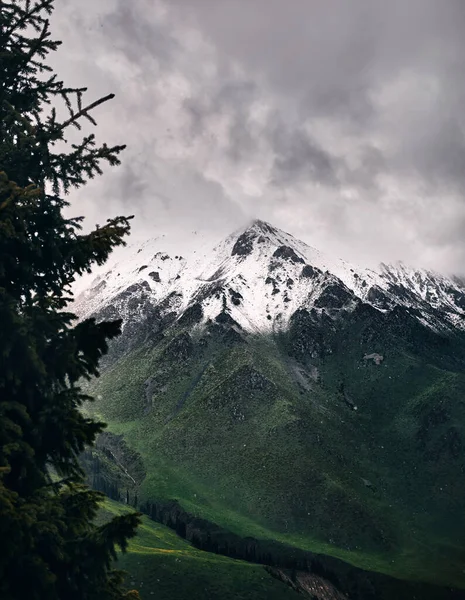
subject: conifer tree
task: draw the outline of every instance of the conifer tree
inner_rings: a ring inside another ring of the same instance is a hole
[[[129,229],[129,219],[117,216],[85,236],[81,229],[81,218],[65,218],[66,194],[100,173],[103,161],[116,166],[124,146],[97,145],[94,134],[82,136],[80,143],[68,144],[66,136],[72,126],[80,130],[84,119],[95,125],[91,110],[111,98],[112,94],[88,105],[84,103],[85,88],[67,88],[46,63],[47,54],[56,51],[61,43],[50,39],[49,22],[55,0],[12,0],[0,3],[0,599],[5,600],[111,600],[138,597],[137,592],[125,592],[122,587],[122,574],[111,567],[118,547],[125,551],[129,539],[134,535],[140,517],[136,513],[116,518],[101,527],[93,523],[103,495],[86,488],[78,457],[85,447],[92,444],[104,425],[86,417],[79,408],[89,399],[79,388],[80,380],[98,375],[98,360],[106,353],[108,341],[120,333],[120,322],[97,323],[91,319],[78,323],[72,312],[70,287],[76,277],[105,262],[113,247],[123,244]],[[62,100],[70,116],[60,121],[54,107]]]

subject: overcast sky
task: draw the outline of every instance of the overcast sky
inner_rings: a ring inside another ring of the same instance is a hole
[[[101,223],[113,213],[135,213],[135,234],[151,236],[166,230],[184,238],[186,232],[205,228],[219,234],[228,233],[252,217],[262,218],[325,251],[362,264],[398,259],[442,270],[465,271],[465,1],[459,0],[120,0],[59,0],[52,21],[54,36],[64,42],[52,61],[67,85],[87,85],[89,101],[113,91],[117,98],[94,112],[100,141],[128,144],[122,164],[71,196],[74,212],[88,216],[91,223]]]

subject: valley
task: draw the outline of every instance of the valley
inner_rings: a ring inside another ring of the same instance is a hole
[[[128,553],[120,556],[116,566],[128,572],[126,584],[129,589],[133,587],[138,589],[142,600],[149,600],[153,598],[160,600],[182,600],[193,597],[200,600],[222,599],[227,600],[246,598],[252,600],[298,600],[301,596],[287,585],[269,574],[264,567],[243,561],[229,559],[221,556],[200,551],[180,538],[171,530],[144,517],[138,536],[131,543]],[[107,501],[99,518],[103,521],[107,518],[125,513],[128,509],[115,502]]]
[[[97,399],[85,409],[109,424],[95,450],[84,458],[90,482],[113,498],[134,505],[167,521],[174,505],[185,521],[198,519],[227,536],[259,540],[258,553],[265,546],[275,563],[284,560],[282,552],[306,561],[307,553],[321,555],[373,574],[373,585],[384,576],[408,582],[465,589],[463,565],[465,522],[464,508],[465,336],[461,323],[465,305],[465,292],[460,280],[386,265],[377,273],[330,260],[292,237],[260,221],[226,239],[203,258],[172,257],[152,243],[138,249],[77,299],[76,312],[83,318],[123,318],[123,334],[113,342],[99,377],[85,387]]]

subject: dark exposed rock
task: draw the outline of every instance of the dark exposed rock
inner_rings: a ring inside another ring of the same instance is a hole
[[[229,324],[219,324],[215,322],[210,322],[208,326],[208,330],[209,336],[213,339],[222,343],[226,343],[229,347],[237,343],[245,343],[245,340],[240,333],[237,328]]]
[[[160,320],[160,324],[162,328],[167,328],[174,323],[177,317],[177,313],[173,311],[172,312],[168,312],[161,317]]]
[[[163,262],[169,259],[170,258],[168,254],[161,252],[159,252],[155,254],[154,257],[155,260],[158,259],[162,260]]]
[[[313,278],[322,273],[320,270],[308,264],[303,267],[301,274],[301,278]]]
[[[154,281],[158,283],[161,282],[160,276],[159,272],[153,271],[148,274],[150,278]]]
[[[188,307],[181,316],[178,321],[180,325],[192,325],[198,323],[202,320],[203,316],[203,310],[201,304],[197,302]]]
[[[123,300],[128,299],[131,295],[140,294],[144,292],[150,292],[151,290],[150,285],[145,281],[141,281],[130,286],[125,290],[118,295],[115,299],[116,302]]]
[[[378,286],[374,286],[369,289],[367,296],[367,300],[372,304],[378,308],[385,310],[390,307],[391,303],[387,295]]]
[[[111,321],[119,319],[120,315],[116,307],[112,304],[108,304],[94,315],[96,321]]]
[[[304,260],[300,257],[297,254],[291,247],[283,245],[277,248],[273,255],[274,258],[281,258],[285,260],[288,260],[294,263],[304,263]]]
[[[128,299],[127,304],[127,308],[129,311],[136,312],[139,308],[145,304],[145,298],[143,297],[134,296],[134,297]]]
[[[319,308],[334,309],[341,309],[352,301],[354,297],[353,295],[342,283],[331,283],[327,285],[315,302],[315,307]]]
[[[463,310],[465,310],[465,294],[460,291],[455,289],[451,287],[449,287],[445,290],[448,295],[452,297],[454,302],[457,306]]]
[[[110,342],[111,352],[102,359],[102,366],[108,366],[140,344],[150,340],[155,343],[160,339],[163,330],[173,322],[173,309],[170,310],[172,303],[177,301],[176,296],[171,295],[158,305],[154,305],[149,283],[143,281],[132,285],[118,295],[102,310],[95,314],[96,320],[115,320],[124,315],[125,317],[121,334]]]
[[[399,285],[389,285],[388,291],[396,297],[396,300],[400,300],[404,302],[410,301],[416,303],[417,300],[415,295],[409,290],[404,286],[400,284]]]
[[[231,297],[231,302],[235,305],[237,306],[240,305],[242,300],[243,300],[243,296],[238,292],[234,290],[231,288],[229,288],[229,293]]]
[[[251,231],[246,231],[239,236],[234,245],[232,251],[232,256],[247,256],[252,252],[253,248],[253,243],[256,238],[256,234]]]
[[[271,285],[273,286],[272,295],[275,295],[279,293],[280,292],[280,288],[279,288],[277,283],[277,279],[274,278],[270,276],[268,276],[265,281],[265,282],[267,285]]]
[[[148,265],[144,265],[142,266],[138,269],[138,273],[139,273],[148,268]]]
[[[209,283],[201,286],[194,298],[194,302],[201,303],[211,297],[220,298],[223,293],[224,287],[224,283],[222,280]]]
[[[257,228],[262,232],[266,234],[275,234],[277,233],[276,229],[266,222],[258,219],[257,218],[254,222],[255,229],[256,228]]]
[[[234,320],[228,312],[224,311],[222,311],[215,319],[216,322],[220,324],[226,325],[233,326],[237,328],[242,329],[240,325]]]

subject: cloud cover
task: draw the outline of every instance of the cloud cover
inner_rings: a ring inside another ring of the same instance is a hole
[[[59,0],[53,19],[54,34],[65,42],[52,61],[68,84],[87,85],[92,97],[114,91],[117,98],[96,114],[101,139],[111,143],[128,143],[122,165],[73,195],[73,209],[88,215],[91,222],[101,222],[107,214],[130,211],[136,214],[136,235],[151,235],[164,230],[184,232],[205,227],[222,235],[254,216],[269,220],[321,249],[364,264],[399,259],[439,269],[465,272],[465,24],[465,4],[460,0],[419,0],[383,2],[379,0],[282,1],[278,0],[92,0]]]

